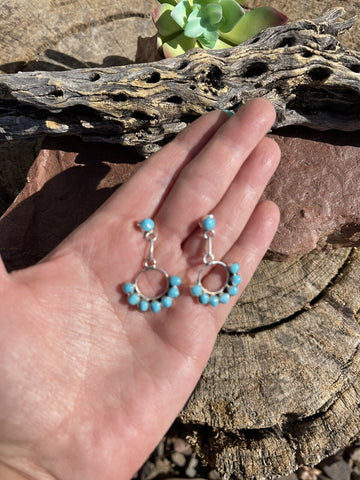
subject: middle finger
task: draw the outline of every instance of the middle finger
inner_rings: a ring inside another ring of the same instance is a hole
[[[263,99],[254,99],[241,108],[238,113],[224,124],[196,157],[183,169],[170,192],[166,198],[156,216],[156,222],[161,225],[168,238],[174,237],[181,243],[196,227],[199,218],[211,211],[224,195],[246,159],[273,124],[275,117],[275,111],[271,104]]]

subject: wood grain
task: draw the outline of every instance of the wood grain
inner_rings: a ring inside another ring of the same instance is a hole
[[[182,423],[191,427],[189,437],[200,455],[222,473],[222,479],[267,480],[295,470],[303,464],[313,465],[359,436],[360,342],[359,313],[360,305],[360,251],[345,249],[330,253],[304,257],[295,265],[283,266],[264,262],[251,283],[247,291],[234,310],[220,335],[209,363],[194,393],[180,417]],[[282,289],[274,289],[274,279],[282,268]],[[316,288],[311,280],[317,273]],[[287,306],[290,316],[282,316]],[[305,273],[312,263],[311,272]]]

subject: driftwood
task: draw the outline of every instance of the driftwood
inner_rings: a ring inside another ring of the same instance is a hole
[[[277,127],[295,124],[320,129],[360,130],[360,53],[346,49],[336,40],[337,35],[349,29],[355,20],[337,21],[344,11],[339,8],[314,21],[302,20],[262,32],[247,43],[233,49],[218,51],[193,50],[178,58],[144,64],[110,68],[83,69],[60,72],[32,72],[0,76],[0,140],[24,139],[47,135],[76,134],[92,139],[131,145],[152,145],[161,143],[178,132],[195,118],[206,111],[225,108],[235,110],[244,102],[255,96],[267,97],[278,111]]]

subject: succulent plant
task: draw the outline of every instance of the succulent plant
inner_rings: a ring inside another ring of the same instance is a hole
[[[160,5],[154,10],[152,17],[158,31],[157,38],[159,50],[167,57],[173,57],[179,55],[192,48],[199,47],[210,49],[219,49],[228,48],[240,44],[265,28],[287,23],[287,17],[280,12],[270,7],[260,7],[245,13],[241,5],[245,0],[159,0]]]

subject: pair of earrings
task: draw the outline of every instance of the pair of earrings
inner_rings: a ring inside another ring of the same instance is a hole
[[[157,235],[154,230],[155,228],[154,220],[147,218],[137,224],[144,233],[145,240],[149,242],[149,255],[144,262],[144,267],[136,276],[132,283],[128,282],[123,285],[123,292],[128,295],[127,300],[130,305],[138,307],[140,311],[145,312],[150,310],[156,313],[160,312],[162,308],[170,308],[175,300],[180,294],[179,286],[181,285],[181,278],[177,275],[169,276],[166,271],[158,267],[154,255],[154,244],[157,239]],[[196,282],[190,289],[191,294],[203,305],[209,305],[216,307],[219,303],[224,304],[230,302],[230,297],[238,294],[238,287],[242,280],[239,274],[240,266],[236,262],[229,265],[221,261],[216,261],[212,252],[212,241],[215,234],[214,230],[216,223],[213,215],[208,215],[202,219],[201,225],[203,229],[204,245],[203,266],[199,271]],[[161,294],[151,298],[142,293],[139,287],[139,280],[141,276],[149,270],[157,271],[164,277],[166,286]],[[224,269],[226,277],[223,285],[218,291],[211,291],[204,286],[202,282],[202,278],[205,271],[210,267],[219,266]]]

